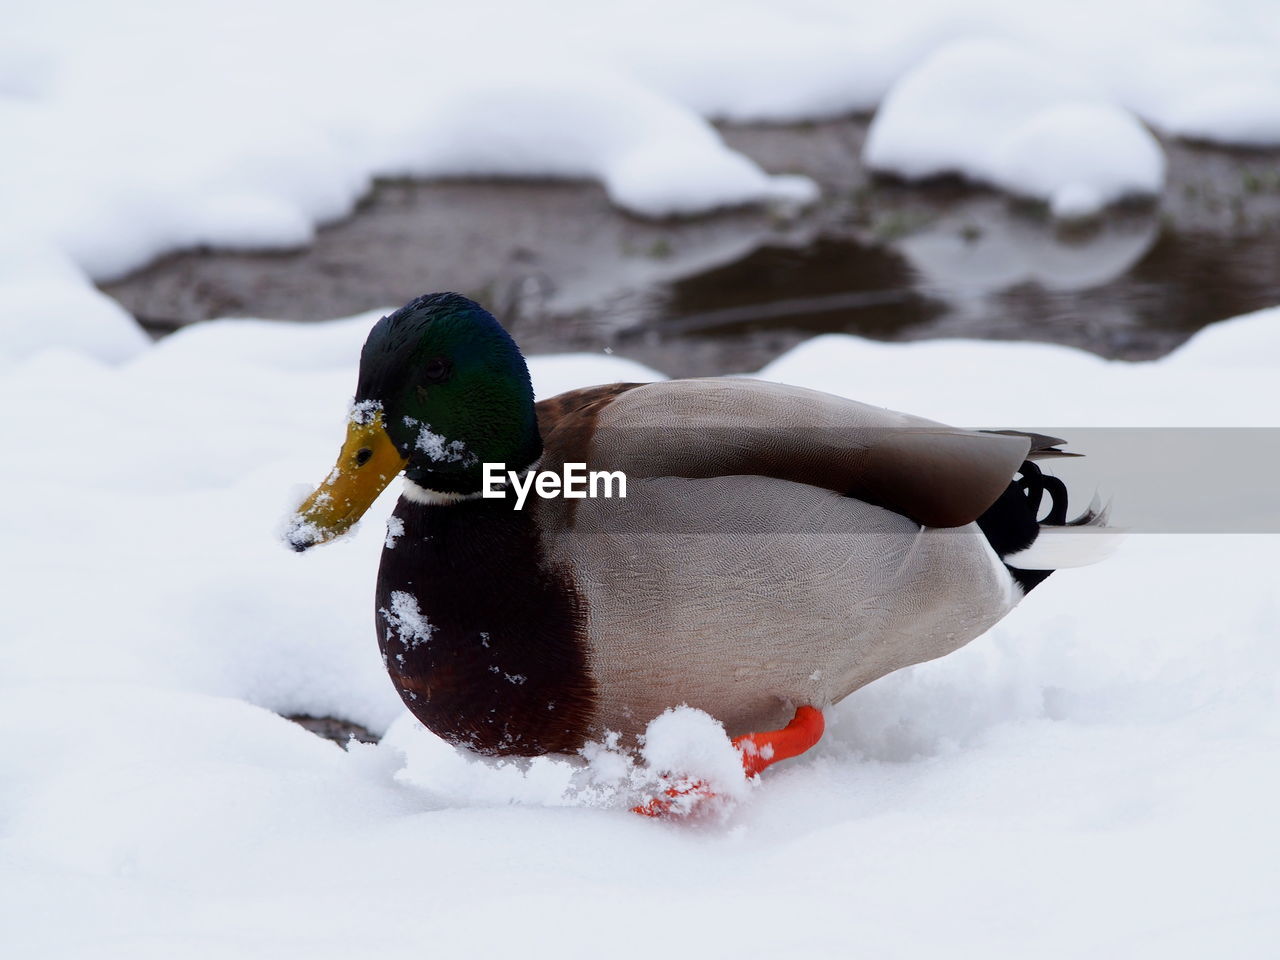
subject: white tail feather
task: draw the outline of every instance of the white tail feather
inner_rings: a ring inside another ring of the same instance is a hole
[[[1084,566],[1099,562],[1113,555],[1124,536],[1123,530],[1108,526],[1109,503],[1104,505],[1096,491],[1088,508],[1081,516],[1064,525],[1041,524],[1036,539],[1029,547],[1003,557],[1003,563],[1021,570],[1052,570]]]
[[[1029,547],[1002,558],[1007,565],[1021,570],[1054,570],[1089,565],[1106,559],[1115,552],[1124,536],[1123,531],[1103,526],[1042,526],[1035,541]]]

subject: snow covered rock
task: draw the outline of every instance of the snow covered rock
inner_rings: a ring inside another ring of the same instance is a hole
[[[971,40],[949,44],[906,74],[889,93],[873,122],[864,149],[864,159],[872,168],[916,179],[954,172],[1010,192],[1047,202],[1056,217],[1072,218],[1092,215],[1107,204],[1128,196],[1158,194],[1164,183],[1164,155],[1154,137],[1133,116],[1109,101],[1101,89],[1082,77],[1078,67],[996,40]]]

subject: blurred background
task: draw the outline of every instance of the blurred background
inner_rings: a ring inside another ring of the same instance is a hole
[[[453,288],[487,304],[531,353],[610,350],[673,376],[702,376],[755,370],[817,333],[840,332],[887,340],[963,337],[1046,341],[1075,346],[1109,358],[1144,361],[1165,355],[1210,323],[1280,302],[1280,149],[1244,150],[1165,139],[1169,181],[1161,195],[1120,205],[1082,223],[1057,223],[1042,207],[951,176],[915,185],[870,171],[860,156],[870,119],[852,117],[793,125],[721,124],[724,140],[769,171],[808,174],[822,190],[806,210],[746,209],[685,218],[639,219],[613,207],[601,187],[588,183],[380,181],[351,217],[320,230],[313,244],[296,252],[263,254],[204,251],[177,253],[104,287],[154,335],[220,315],[310,320],[343,316],[406,301],[419,292]]]
[[[1076,346],[1108,358],[1145,361],[1167,354],[1203,326],[1280,301],[1280,15],[1267,0],[1143,4],[914,0],[894,2],[540,4],[375,2],[357,19],[344,4],[186,4],[179,12],[122,0],[25,11],[0,43],[0,117],[20,151],[8,158],[3,238],[24,255],[0,257],[0,304],[48,302],[37,289],[85,275],[153,337],[220,316],[315,321],[394,307],[422,292],[450,288],[482,300],[509,325],[527,353],[610,350],[674,377],[755,370],[816,333],[843,332],[885,340],[961,337],[1035,340]],[[37,317],[9,342],[72,343],[82,334],[53,317]]]

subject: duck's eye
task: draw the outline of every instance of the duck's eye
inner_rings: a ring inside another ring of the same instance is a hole
[[[448,378],[451,372],[451,368],[448,360],[441,358],[434,358],[426,363],[423,371],[423,375],[426,380],[431,383],[438,383],[442,382]]]
[[[372,449],[366,447],[358,450],[355,455],[354,460],[357,467],[362,466],[370,460],[373,454]]]

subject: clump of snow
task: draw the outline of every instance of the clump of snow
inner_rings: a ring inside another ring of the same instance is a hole
[[[459,462],[470,464],[477,462],[474,454],[470,453],[463,442],[459,440],[450,441],[442,435],[434,432],[429,424],[422,423],[409,415],[403,418],[406,426],[419,429],[415,441],[415,448],[426,455],[431,460],[438,463]]]
[[[676,790],[675,806],[678,813],[689,813],[704,805],[707,794],[715,799],[720,809],[745,797],[749,786],[738,751],[732,744],[719,721],[702,711],[685,706],[670,709],[651,721],[647,727],[641,752],[645,765],[658,775],[659,796],[667,789]]]
[[[1093,215],[1110,202],[1132,196],[1157,195],[1163,187],[1165,167],[1164,154],[1152,135],[1129,113],[1109,104],[1067,103],[1040,110],[1001,139],[994,158],[994,182],[1015,193],[1047,199],[1054,216],[1070,219]]]
[[[357,425],[366,426],[371,424],[382,414],[383,406],[380,401],[368,400],[358,402],[352,401],[348,416],[350,422]]]
[[[1157,195],[1164,183],[1164,157],[1156,140],[1131,114],[1106,101],[1103,91],[1071,65],[994,40],[950,43],[905,75],[889,93],[871,124],[863,155],[870,167],[915,179],[956,172],[1018,194],[1046,201],[1055,215],[1073,218],[1092,215],[1104,205],[1130,195]]]
[[[387,641],[398,640],[405,649],[411,649],[430,640],[436,630],[421,612],[417,599],[414,595],[405,591],[391,591],[389,608],[380,608],[379,613],[387,627],[386,636]]]
[[[288,547],[299,552],[322,543],[333,543],[340,540],[348,540],[358,535],[361,524],[357,520],[339,535],[332,530],[319,524],[308,512],[304,512],[302,507],[306,500],[313,497],[314,507],[324,510],[333,503],[333,495],[322,488],[337,481],[338,471],[335,466],[326,477],[320,490],[311,491],[304,485],[294,485],[296,505],[277,521],[277,537]]]
[[[654,770],[692,775],[710,781],[716,789],[741,795],[745,779],[741,760],[719,721],[702,711],[685,706],[670,709],[651,721],[646,730],[642,752],[643,760]]]
[[[296,511],[285,517],[281,524],[279,535],[280,539],[289,547],[296,550],[301,550],[322,542],[325,538],[325,531],[313,521],[307,519]]]
[[[405,531],[403,520],[395,516],[387,517],[386,524],[386,528],[385,549],[394,549],[398,538],[404,535]]]

